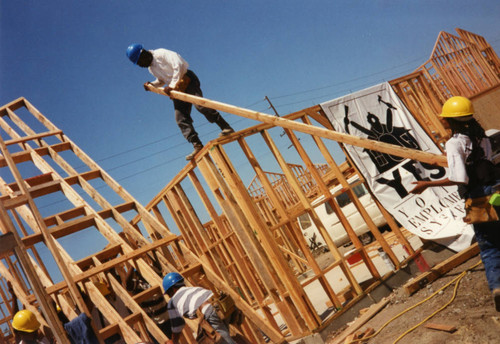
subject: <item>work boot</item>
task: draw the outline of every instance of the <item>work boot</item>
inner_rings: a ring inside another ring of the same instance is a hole
[[[229,127],[229,128],[224,129],[220,132],[219,137],[222,137],[227,136],[235,132],[234,129],[233,129]]]
[[[493,295],[495,307],[497,312],[500,312],[500,288],[497,288],[493,290]]]
[[[194,143],[193,145],[194,149],[193,152],[186,156],[186,160],[190,161],[191,160],[195,157],[196,154],[202,150],[203,146],[203,144],[201,143]]]

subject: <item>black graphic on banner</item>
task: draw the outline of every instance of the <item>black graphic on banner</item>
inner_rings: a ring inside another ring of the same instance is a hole
[[[413,160],[352,145],[345,145],[345,149],[364,178],[372,193],[379,201],[404,228],[425,239],[431,239],[458,251],[469,246],[474,233],[471,226],[463,222],[464,204],[458,195],[456,187],[429,188],[417,196],[408,193],[414,186],[413,182],[420,180],[436,180],[446,177],[447,169]],[[321,107],[332,124],[335,130],[363,138],[432,153],[443,154],[440,150],[406,108],[387,82],[355,93],[323,103]]]
[[[367,120],[370,125],[370,129],[366,128],[355,122],[351,122],[348,117],[349,106],[344,106],[345,112],[344,122],[346,132],[350,134],[349,125],[351,125],[365,134],[366,134],[368,139],[374,140],[396,145],[414,149],[421,149],[416,139],[411,135],[410,130],[403,127],[397,127],[393,125],[393,116],[392,109],[397,110],[391,103],[383,101],[381,96],[377,95],[378,101],[387,106],[385,124],[381,123],[379,117],[372,113],[368,112],[367,116]],[[392,155],[371,150],[365,149],[379,172],[382,173],[389,170],[402,162],[404,158]]]

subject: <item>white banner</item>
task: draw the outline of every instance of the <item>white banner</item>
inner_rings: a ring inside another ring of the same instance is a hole
[[[468,247],[474,234],[472,226],[461,221],[465,214],[463,200],[459,197],[456,186],[450,187],[429,188],[420,195],[409,194],[414,181],[425,179],[435,180],[445,178],[448,169],[354,146],[346,145],[346,150],[366,180],[373,194],[403,227],[422,238],[436,241],[458,251]],[[320,104],[336,131],[370,139],[433,153],[442,154],[438,148],[406,108],[387,82],[355,93]]]

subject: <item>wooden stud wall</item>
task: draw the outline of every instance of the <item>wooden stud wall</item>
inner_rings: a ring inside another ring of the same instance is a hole
[[[202,283],[211,272],[213,265],[202,268],[203,262],[199,257],[188,252],[182,238],[171,233],[166,225],[153,216],[46,118],[23,97],[0,108],[1,147],[0,212],[2,233],[16,235],[16,245],[10,251],[6,251],[0,265],[1,278],[12,283],[18,300],[37,315],[41,322],[51,328],[54,336],[62,343],[69,342],[56,315],[55,304],[59,306],[69,319],[76,317],[78,311],[93,315],[92,307],[99,310],[107,327],[93,326],[101,342],[115,334],[122,336],[128,344],[151,340],[151,336],[160,342],[165,342],[167,338],[140,306],[140,302],[154,293],[161,293],[161,283],[163,275],[171,270],[185,273],[189,283]],[[60,244],[60,239],[89,230],[108,243],[88,257],[75,261],[67,250]],[[145,295],[130,295],[120,281],[131,268],[137,269],[152,287]],[[55,195],[66,201],[70,208],[58,213],[42,216],[37,203],[42,197]],[[46,246],[62,276],[62,281],[57,282],[39,253],[40,246]],[[113,299],[102,295],[93,282],[104,281],[113,293]],[[114,195],[102,195],[94,185],[96,180],[105,183]],[[140,222],[132,224],[124,215],[131,212],[142,218]],[[185,330],[183,343],[195,343],[191,330]],[[39,133],[26,124],[38,121],[37,127],[43,127]],[[4,290],[0,294],[5,304],[12,297]],[[3,324],[13,317],[7,306]],[[81,290],[91,299],[90,304],[84,302]],[[106,198],[115,199],[120,198],[119,204],[111,204]],[[119,312],[116,299],[127,308]],[[276,342],[280,342],[280,337],[268,331]],[[244,324],[243,329],[251,334],[250,325]],[[207,286],[215,290],[214,283],[206,282]],[[266,324],[258,324],[264,329]]]
[[[97,308],[108,325],[95,329],[101,342],[114,334],[120,334],[128,344],[149,340],[150,335],[162,343],[167,339],[139,305],[152,293],[161,292],[161,278],[166,272],[179,271],[187,277],[188,282],[229,294],[246,316],[246,322],[237,330],[256,343],[264,343],[263,332],[274,344],[300,338],[318,331],[334,320],[393,272],[381,274],[370,253],[373,248],[382,247],[397,269],[416,253],[408,240],[409,234],[376,202],[393,233],[381,233],[348,183],[349,176],[359,175],[359,183],[365,182],[347,156],[345,162],[338,164],[331,155],[324,137],[349,144],[361,143],[371,149],[388,151],[393,148],[334,133],[318,105],[211,142],[146,206],[141,205],[77,146],[23,97],[0,108],[1,157],[0,200],[1,230],[4,235],[13,234],[14,246],[3,249],[0,270],[0,305],[9,303],[10,297],[2,283],[11,281],[20,302],[37,314],[42,323],[53,328],[54,336],[66,344],[65,334],[58,322],[53,301],[57,303],[69,319],[76,317],[75,309],[90,314],[89,306]],[[457,91],[471,97],[499,85],[498,58],[482,37],[457,29],[462,38],[441,33],[430,60],[412,74],[392,81],[393,88],[432,137],[440,144],[446,139],[447,130],[435,115],[445,100]],[[108,243],[90,256],[75,260],[61,244],[61,239],[83,231],[94,233]],[[352,242],[352,251],[348,257],[335,244],[317,211],[317,206],[327,204],[332,208]],[[326,264],[320,262],[305,239],[296,219],[306,213],[324,238],[331,258]],[[363,245],[336,199],[342,193],[347,194],[376,241],[368,247]],[[131,296],[120,281],[131,268],[138,269],[151,286],[151,290]],[[68,206],[62,212],[42,215],[38,205],[41,198],[54,196],[63,199]],[[119,313],[113,300],[101,295],[94,282],[105,281],[114,294],[127,308],[126,314]],[[357,253],[370,277],[367,281],[358,281],[348,259]],[[38,250],[43,246],[50,252],[63,278],[57,282]],[[312,286],[330,305],[327,311],[320,314],[310,291]],[[404,245],[411,256],[401,261],[392,249],[394,244]],[[2,308],[0,324],[8,324],[12,316],[10,306]],[[332,272],[341,275],[347,286],[340,288],[330,277]],[[195,343],[191,330],[185,329],[182,343]],[[415,155],[423,161],[443,163],[441,159],[428,155]],[[279,140],[286,140],[294,155],[279,149]],[[286,134],[284,138],[274,136],[276,126],[282,126]],[[36,131],[27,124],[34,119],[42,129]],[[94,186],[99,183],[107,185],[106,195]],[[91,305],[84,303],[80,289],[91,299]],[[250,173],[256,177],[245,182],[244,174]],[[117,197],[121,200],[118,204],[110,202]],[[266,122],[259,113],[256,119]],[[27,122],[23,116],[34,117]],[[397,154],[409,154],[402,149]],[[267,151],[266,160],[260,157]]]
[[[257,300],[252,306],[264,313],[270,303],[290,299],[291,303],[277,304],[273,307],[286,327],[284,334],[306,333],[317,330],[318,318],[310,317],[311,299],[300,290],[317,280],[333,306],[339,307],[344,306],[328,281],[326,274],[333,269],[340,269],[355,296],[362,295],[365,289],[355,279],[346,261],[329,236],[313,205],[314,200],[321,196],[322,203],[330,203],[352,241],[356,252],[360,254],[375,283],[382,278],[334,198],[339,195],[331,192],[332,185],[340,184],[352,200],[380,246],[385,250],[398,269],[400,263],[388,243],[368,215],[347,182],[347,176],[335,162],[322,142],[322,133],[312,129],[302,131],[300,126],[293,124],[301,121],[307,125],[314,121],[330,128],[318,105],[284,117],[293,121],[284,123],[273,117],[272,122],[264,115],[204,99],[198,99],[182,94],[173,94],[183,100],[198,103],[223,111],[267,122],[210,144],[198,156],[195,164],[189,165],[148,204],[147,209],[154,209],[168,198],[168,193],[186,179],[186,174],[195,174],[209,185],[204,194],[213,193],[220,210],[214,213],[212,205],[211,219],[203,226],[215,234],[218,228],[212,224],[221,218],[226,219],[226,230],[234,233],[247,255],[250,274],[244,280],[256,279],[265,288],[257,289],[266,296],[261,304],[248,285],[240,285],[241,277],[231,273],[230,278],[239,288],[247,290],[252,300]],[[443,102],[457,90],[468,96],[497,85],[499,80],[489,68],[480,50],[471,40],[441,33],[435,47],[430,61],[410,75],[394,80],[391,84],[430,135],[442,147],[449,133],[437,116]],[[324,268],[318,265],[307,246],[297,222],[297,217],[304,213],[308,214],[323,236],[334,258],[334,263]],[[288,162],[278,148],[271,133],[274,126],[283,126],[293,148],[300,157],[300,162]],[[327,163],[320,174],[308,154],[309,147],[303,148],[296,135],[298,130],[310,135]],[[240,174],[231,163],[235,155],[245,156],[255,175],[246,189],[240,179]],[[279,170],[268,171],[255,155],[256,148],[261,153],[265,150],[271,151]],[[412,250],[405,234],[385,210],[381,208],[399,243]],[[265,145],[254,148],[249,143],[253,135],[262,136]],[[305,272],[312,272],[312,276],[305,282],[298,277]],[[180,226],[179,230],[185,237],[189,230]],[[168,217],[169,214],[156,211],[155,215]],[[237,149],[230,145],[236,142],[240,145]],[[297,314],[302,316],[298,323],[295,318]],[[265,265],[272,262],[272,269]],[[258,239],[252,237],[251,230]],[[190,199],[198,197],[195,193]],[[282,258],[289,262],[285,265]]]
[[[164,221],[172,217],[191,252],[207,258],[218,267],[222,278],[243,296],[239,302],[246,302],[289,339],[300,338],[317,330],[340,315],[347,308],[367,290],[380,283],[383,277],[379,272],[365,246],[360,241],[335,198],[345,191],[377,240],[375,245],[383,248],[398,268],[401,263],[391,246],[377,228],[352,189],[346,179],[358,173],[348,162],[337,165],[322,139],[313,135],[310,141],[326,163],[316,163],[309,157],[310,145],[306,146],[293,130],[285,129],[287,145],[294,148],[301,163],[289,163],[278,147],[272,134],[273,125],[262,124],[210,143],[196,156],[196,162],[188,165],[145,207]],[[345,257],[334,243],[316,209],[318,197],[322,197],[319,205],[328,202],[337,215],[353,243],[354,252],[361,255],[362,262],[371,276],[370,282],[360,285]],[[302,214],[308,214],[323,236],[332,257],[330,264],[320,266],[296,220]],[[316,309],[307,291],[313,284],[318,285],[331,307],[327,321]],[[284,117],[310,125],[324,116],[320,108],[316,106]],[[392,230],[391,237],[415,253],[407,238],[409,233],[398,227],[386,211]],[[339,294],[337,286],[327,276],[334,270],[348,281],[348,287]],[[266,150],[280,170],[269,172],[257,156],[256,149],[261,156]],[[245,186],[240,173],[249,174],[248,166],[255,175]],[[195,190],[189,194],[180,199],[178,190]],[[209,220],[204,222],[199,219],[202,212],[209,214]],[[238,157],[239,166],[233,166],[234,157]],[[332,188],[337,185],[339,190],[333,193]],[[203,204],[198,209],[192,204]],[[256,137],[262,137],[255,146]]]
[[[449,137],[445,122],[439,118],[441,107],[448,98],[459,95],[471,98],[474,103],[495,102],[496,95],[489,91],[497,88],[500,83],[500,59],[493,49],[482,36],[457,28],[456,30],[460,37],[444,32],[440,33],[429,60],[410,74],[390,81],[391,86],[429,135],[442,147],[444,143]],[[488,109],[476,107],[476,114],[482,125],[486,128],[499,128],[500,121],[495,118],[497,113],[488,113]]]

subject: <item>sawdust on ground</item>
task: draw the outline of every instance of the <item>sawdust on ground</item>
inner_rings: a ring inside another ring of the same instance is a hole
[[[367,341],[356,343],[384,344],[388,343],[411,344],[419,343],[434,344],[479,344],[500,343],[500,313],[495,310],[492,297],[487,284],[482,263],[468,271],[472,267],[481,260],[476,256],[420,290],[411,296],[407,296],[401,286],[388,296],[389,302],[386,307],[379,312],[370,320],[362,326],[355,333],[362,332],[368,328],[372,328],[376,331],[394,317],[430,296],[465,271],[467,271],[459,283],[456,292],[456,296],[452,303],[421,325],[398,340],[400,336],[421,322],[449,302],[453,296],[455,283],[451,285],[427,301],[398,317],[381,330],[379,334]],[[450,333],[443,331],[425,328],[427,322],[455,327],[456,331]],[[335,342],[335,336],[339,334],[349,326],[349,324],[330,334],[325,342],[331,344]]]

